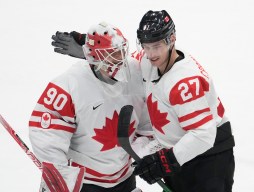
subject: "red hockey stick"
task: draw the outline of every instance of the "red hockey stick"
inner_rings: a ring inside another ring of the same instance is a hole
[[[27,146],[18,135],[6,121],[2,116],[1,114],[0,116],[0,122],[5,128],[14,139],[19,145],[23,150],[29,157],[40,170],[42,170],[42,165],[41,163],[36,157],[30,150]]]
[[[68,188],[64,180],[59,172],[53,167],[54,168],[52,172],[50,172],[48,168],[54,166],[46,163],[47,166],[44,165],[43,177],[48,186],[51,190],[51,192],[69,192]],[[23,150],[30,158],[38,168],[42,171],[43,167],[42,164],[30,150],[27,146],[18,135],[1,115],[0,116],[0,122],[14,139],[20,146]],[[83,177],[85,168],[81,168],[78,176],[77,179],[73,192],[79,192],[80,188],[80,187],[82,184]],[[61,181],[61,186],[65,186],[64,190],[56,188],[57,187],[59,187],[59,185],[57,185],[53,184],[57,181]]]

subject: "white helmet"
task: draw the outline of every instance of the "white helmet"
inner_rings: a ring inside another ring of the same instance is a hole
[[[110,77],[115,79],[118,81],[125,81],[129,78],[126,78],[126,70],[129,71],[127,63],[128,51],[128,42],[119,29],[109,24],[103,22],[89,29],[86,38],[86,42],[83,46],[84,53],[86,58],[90,64],[96,65],[96,71],[102,70],[107,73]]]

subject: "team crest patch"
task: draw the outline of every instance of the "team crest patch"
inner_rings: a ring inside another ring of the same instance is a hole
[[[51,120],[51,115],[48,113],[43,113],[42,116],[41,120],[41,124],[42,128],[46,129],[47,128],[50,126]]]

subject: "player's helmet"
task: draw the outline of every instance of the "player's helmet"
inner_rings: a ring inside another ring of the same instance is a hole
[[[173,21],[170,16],[165,10],[159,11],[155,11],[149,10],[143,17],[140,22],[139,27],[137,31],[137,37],[139,41],[139,43],[152,43],[161,40],[165,39],[173,33],[175,32],[175,26]]]
[[[101,69],[109,74],[109,76],[114,78],[119,74],[119,70],[127,66],[128,46],[128,42],[119,29],[109,24],[103,22],[99,24],[90,28],[87,34],[86,38],[86,42],[83,46],[84,53],[86,58],[90,64],[96,65],[96,70],[101,70]],[[118,80],[120,79],[115,78]]]

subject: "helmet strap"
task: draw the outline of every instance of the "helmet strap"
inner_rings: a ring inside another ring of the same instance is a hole
[[[169,47],[169,54],[167,64],[162,74],[162,75],[165,74],[169,65],[172,53],[172,51],[174,47],[174,44],[173,47],[170,49]],[[170,70],[173,65],[168,69]]]
[[[173,48],[174,46],[170,49],[169,47],[169,55],[168,59],[167,64],[162,74],[159,69],[160,68],[157,68],[159,76],[159,78],[155,80],[151,81],[154,83],[160,82],[159,81],[162,77],[167,71],[166,71],[170,62],[171,57]],[[171,69],[173,65],[168,69],[170,70]]]

